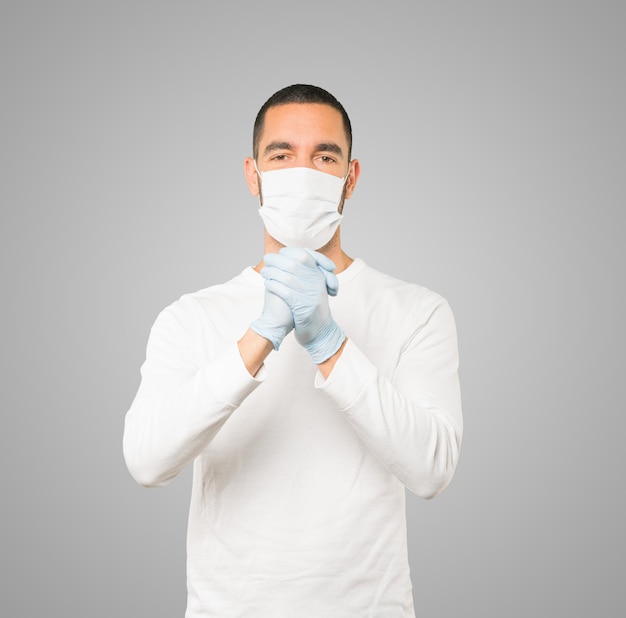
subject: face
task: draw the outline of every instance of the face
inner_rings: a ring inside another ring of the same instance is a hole
[[[349,198],[353,191],[359,172],[358,160],[348,161],[348,143],[341,114],[332,107],[322,104],[303,104],[295,103],[272,107],[267,111],[258,146],[258,156],[256,164],[261,172],[292,167],[307,167],[343,178],[350,172],[345,189],[345,198]],[[252,195],[259,195],[260,186],[253,159],[248,157],[245,162],[246,178]]]

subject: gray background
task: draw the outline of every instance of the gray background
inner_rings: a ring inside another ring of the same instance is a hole
[[[0,9],[1,114],[2,388],[2,616],[182,617],[185,603],[184,546],[190,475],[187,471],[166,489],[140,489],[126,471],[121,452],[123,418],[137,387],[149,329],[158,312],[182,294],[225,280],[259,259],[262,249],[261,223],[242,176],[254,115],[270,93],[293,82],[317,83],[333,92],[349,110],[355,130],[354,154],[362,163],[361,181],[347,207],[343,231],[345,250],[379,269],[435,289],[448,298],[457,317],[466,430],[462,455],[452,486],[432,502],[409,497],[409,537],[418,616],[624,616],[623,502],[624,358],[625,10],[622,2],[315,2],[3,2]]]

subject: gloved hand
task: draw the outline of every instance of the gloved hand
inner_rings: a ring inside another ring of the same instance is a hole
[[[269,254],[264,257],[265,266],[261,272],[266,281],[266,289],[282,299],[289,307],[293,315],[296,339],[309,353],[313,361],[318,364],[330,358],[341,346],[345,338],[344,332],[335,322],[330,311],[328,296],[338,294],[338,280],[334,273],[335,265],[330,259],[318,252],[309,249],[290,247],[285,247],[276,254]]]
[[[271,292],[266,287],[264,299],[264,305],[262,313],[260,317],[250,325],[250,328],[263,337],[269,340],[273,345],[275,350],[278,350],[284,338],[294,327],[294,322],[291,310],[287,304],[279,297]]]

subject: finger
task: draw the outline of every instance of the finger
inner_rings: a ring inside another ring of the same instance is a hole
[[[276,281],[289,288],[295,291],[301,291],[304,279],[289,272],[276,267],[266,266],[261,270],[261,274],[265,280],[266,284],[269,281]]]
[[[285,285],[281,282],[273,279],[269,279],[265,281],[265,286],[267,290],[284,301],[288,305],[291,310],[295,306],[296,294],[293,289]]]
[[[293,326],[293,316],[289,306],[282,298],[266,289],[264,312],[267,311],[268,315],[282,324],[289,326]]]
[[[295,260],[300,263],[308,266],[313,267],[317,265],[317,261],[314,255],[312,255],[307,249],[298,247],[285,247],[279,250],[279,254],[285,256],[289,257]]]
[[[318,266],[312,257],[307,255],[307,263],[305,264],[297,259],[284,254],[269,254],[264,257],[265,268],[271,267],[285,271],[299,277],[306,278],[317,272]]]
[[[325,270],[333,272],[336,268],[335,263],[329,258],[323,254],[317,251],[308,248],[302,249],[312,256],[318,266]]]
[[[327,270],[320,268],[320,270],[324,275],[326,280],[326,284],[327,292],[329,296],[336,296],[338,293],[339,282],[337,277],[334,272],[331,272]]]
[[[338,279],[334,273],[336,266],[333,261],[321,253],[310,249],[305,249],[311,256],[315,258],[320,270],[325,275],[327,291],[330,296],[336,296],[338,292],[338,286],[339,284]]]

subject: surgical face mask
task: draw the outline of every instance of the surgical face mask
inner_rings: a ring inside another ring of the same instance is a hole
[[[338,211],[348,173],[343,179],[314,169],[298,167],[267,171],[261,174],[257,168],[257,172],[261,178],[261,204],[259,212],[268,233],[283,245],[319,249],[328,243],[336,231],[343,217]]]

